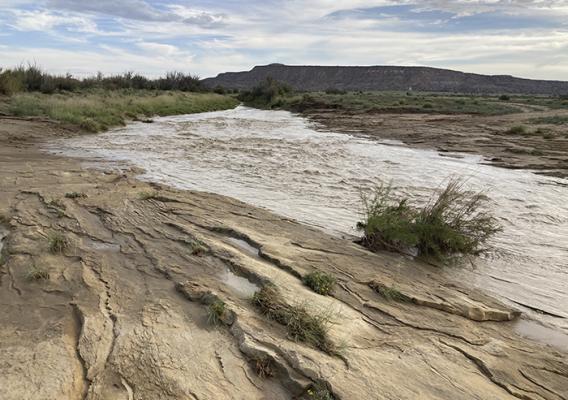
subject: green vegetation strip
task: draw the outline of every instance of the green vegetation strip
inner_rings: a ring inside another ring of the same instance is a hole
[[[532,124],[542,124],[561,125],[568,124],[568,116],[554,115],[555,116],[551,116],[536,118],[534,118],[529,121]]]
[[[126,121],[144,117],[176,115],[223,110],[233,108],[238,105],[238,101],[230,97],[211,93],[166,92],[160,91],[134,90],[120,90],[114,91],[95,90],[79,93],[52,94],[32,93],[21,93],[8,98],[7,103],[2,107],[7,114],[21,117],[36,116],[49,118],[58,121],[76,125],[85,130],[93,132],[102,131],[114,126],[124,125]]]
[[[461,114],[498,115],[520,112],[518,108],[506,103],[498,97],[450,94],[407,92],[366,92],[362,91],[348,92],[335,89],[331,89],[324,92],[296,93],[289,87],[272,79],[267,79],[249,91],[240,92],[239,99],[249,106],[270,109],[285,109],[300,112],[315,110],[336,110],[360,113],[416,113]]]

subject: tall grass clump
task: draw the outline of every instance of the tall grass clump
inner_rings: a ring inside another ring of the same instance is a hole
[[[68,245],[68,241],[66,237],[62,233],[58,232],[54,232],[48,235],[48,247],[50,252],[55,254],[56,253],[63,253],[65,249],[66,249]]]
[[[464,187],[464,182],[459,179],[451,179],[443,190],[433,196],[423,208],[412,207],[406,198],[398,198],[393,194],[391,185],[380,185],[371,196],[363,196],[364,212],[364,221],[358,223],[358,227],[363,231],[362,244],[372,250],[386,249],[402,252],[411,252],[412,250],[420,256],[428,259],[445,260],[449,257],[458,255],[479,254],[485,250],[483,246],[489,238],[501,230],[497,220],[485,209],[486,197],[483,192],[469,192]]]
[[[328,330],[330,322],[330,316],[324,313],[313,314],[307,310],[305,306],[301,305],[289,305],[283,300],[279,291],[273,286],[267,285],[255,293],[252,300],[254,305],[268,318],[273,320],[285,326],[290,339],[306,343],[312,346],[330,354],[334,354],[336,350],[328,335]]]

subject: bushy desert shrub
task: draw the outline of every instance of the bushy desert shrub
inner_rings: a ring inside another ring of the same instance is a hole
[[[425,207],[419,208],[409,206],[408,199],[395,197],[390,186],[379,186],[370,197],[364,195],[365,219],[357,225],[364,232],[361,243],[372,250],[384,249],[404,252],[415,250],[421,257],[443,260],[450,256],[472,254],[478,254],[486,250],[482,247],[490,237],[501,230],[497,220],[485,209],[486,197],[483,192],[470,192],[465,189],[462,180],[452,179],[442,191],[432,197]]]
[[[38,92],[49,94],[65,91],[75,91],[89,89],[120,90],[125,89],[148,90],[160,90],[192,92],[202,92],[207,91],[198,76],[175,71],[167,73],[163,78],[150,79],[130,71],[125,73],[106,76],[99,72],[96,76],[82,79],[77,79],[70,74],[62,75],[49,74],[36,65],[31,64],[26,66],[22,65],[12,69],[0,70],[0,93],[10,95],[19,91]]]
[[[253,90],[241,92],[238,97],[239,100],[251,105],[269,107],[275,102],[278,97],[285,95],[291,92],[291,88],[287,85],[280,82],[270,77],[268,77],[252,89]]]

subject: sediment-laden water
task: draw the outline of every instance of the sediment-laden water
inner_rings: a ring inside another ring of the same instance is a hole
[[[392,182],[397,192],[410,196],[417,202],[423,202],[452,176],[466,177],[468,188],[486,190],[493,210],[505,229],[491,242],[496,250],[461,267],[445,268],[442,273],[451,274],[520,307],[525,312],[559,331],[568,332],[568,181],[534,174],[528,171],[507,170],[481,164],[482,158],[470,155],[440,156],[437,152],[409,148],[392,143],[384,143],[332,132],[319,132],[306,120],[287,112],[267,111],[239,107],[228,111],[160,118],[152,124],[135,123],[100,135],[84,136],[50,145],[50,151],[107,162],[128,162],[146,169],[143,179],[166,183],[181,188],[214,192],[233,197],[340,235],[355,234],[354,226],[360,217],[360,191],[371,189],[380,182]]]

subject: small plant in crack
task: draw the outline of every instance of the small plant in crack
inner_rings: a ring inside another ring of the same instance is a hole
[[[191,254],[196,256],[200,256],[204,255],[207,251],[207,248],[202,242],[198,241],[194,241],[189,244],[189,245],[191,252]]]
[[[409,302],[412,300],[408,296],[402,293],[397,289],[393,286],[390,287],[385,285],[379,284],[378,283],[373,285],[374,289],[380,296],[389,301],[405,302]]]
[[[304,396],[305,399],[316,400],[335,400],[335,397],[333,395],[325,385],[320,383],[316,383],[308,388],[306,391],[306,396]]]
[[[3,214],[0,214],[0,224],[5,224],[7,225],[9,223],[10,219],[7,215]]]
[[[67,192],[66,194],[65,192],[65,197],[71,199],[83,198],[87,197],[86,194],[85,194],[81,192]]]
[[[138,198],[142,200],[147,200],[156,198],[158,195],[157,191],[143,191],[138,193]]]
[[[58,199],[52,199],[48,204],[53,207],[56,208],[60,209],[65,210],[66,208],[65,204],[60,200]]]
[[[208,323],[216,326],[222,323],[223,314],[225,313],[225,303],[220,300],[216,300],[208,306]]]
[[[317,293],[323,295],[328,295],[332,292],[336,282],[336,278],[332,275],[324,272],[315,271],[305,276],[303,280],[304,284]]]
[[[45,280],[49,279],[49,273],[46,269],[35,264],[32,264],[28,269],[26,273],[26,279],[30,281],[38,281]]]
[[[55,254],[56,253],[62,253],[66,249],[68,245],[68,241],[66,237],[62,233],[58,232],[54,232],[48,235],[48,247],[50,252]]]
[[[268,378],[274,376],[273,364],[271,359],[268,357],[262,357],[253,360],[254,364],[255,370],[258,376],[263,379]]]

